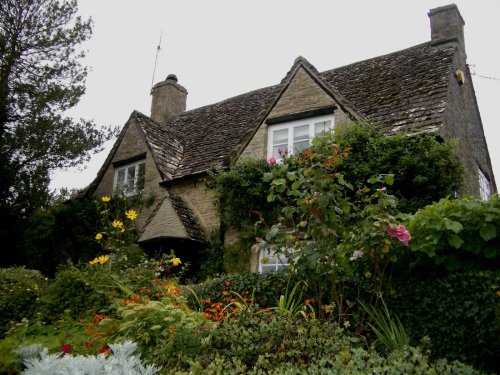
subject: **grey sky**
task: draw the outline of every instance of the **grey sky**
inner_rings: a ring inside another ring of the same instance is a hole
[[[189,92],[187,106],[191,109],[216,102],[249,91],[278,83],[286,74],[297,56],[302,55],[320,71],[330,69],[406,48],[430,40],[429,9],[451,3],[445,0],[359,0],[355,1],[319,0],[299,1],[291,0],[213,1],[127,0],[79,0],[81,16],[92,16],[95,24],[93,37],[85,46],[89,51],[86,64],[92,68],[87,80],[87,91],[80,104],[71,112],[72,116],[94,119],[97,124],[123,126],[134,109],[150,115],[150,91],[157,45],[162,31],[162,41],[156,69],[155,83],[165,79],[169,73],[176,73],[180,82]],[[497,103],[500,98],[500,56],[497,39],[500,34],[500,0],[457,0],[456,3],[465,21],[465,39],[468,61],[476,75],[472,76],[497,184],[500,177],[500,114]],[[51,188],[83,188],[92,181],[110,149],[112,142],[108,142],[106,150],[82,168],[54,173]],[[482,78],[478,75],[496,78],[499,80]]]

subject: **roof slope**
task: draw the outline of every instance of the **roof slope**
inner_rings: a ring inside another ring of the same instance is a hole
[[[437,130],[443,121],[443,114],[447,101],[447,87],[450,76],[455,47],[448,45],[432,46],[428,42],[410,48],[320,73],[316,76],[334,92],[338,92],[359,113],[370,122],[381,126],[384,132],[407,130],[414,132],[427,132]],[[183,135],[183,153],[177,169],[170,177],[173,179],[204,172],[217,165],[223,165],[232,151],[236,149],[248,132],[255,129],[262,121],[287,83],[286,77],[280,84],[253,91],[221,102],[185,112],[165,125],[165,128],[172,128]]]
[[[281,89],[283,85],[276,85],[246,93],[215,104],[185,112],[165,125],[171,127],[182,133],[185,140],[183,157],[173,178],[177,178],[206,171],[216,165],[222,165],[233,149],[237,147],[249,129],[253,129],[261,123]]]
[[[300,63],[304,64],[308,71],[334,96],[342,99],[356,113],[352,118],[363,118],[382,127],[384,132],[402,131],[425,132],[436,131],[443,122],[443,115],[447,102],[447,86],[450,78],[455,49],[454,45],[431,46],[430,42],[396,52],[319,73],[307,60],[298,57],[293,67]],[[160,123],[136,111],[130,116],[140,125],[157,166],[165,181],[171,180],[205,172],[213,167],[227,164],[230,156],[264,120],[296,70],[292,67],[280,84],[256,90],[207,106],[187,111],[166,123]],[[122,132],[100,173],[104,173],[123,136]]]
[[[385,132],[408,130],[416,132],[436,130],[442,123],[442,114],[445,108],[447,99],[447,90],[455,48],[451,46],[431,46],[429,42],[411,48],[320,73],[320,77],[334,87],[346,98],[372,123],[380,125]]]

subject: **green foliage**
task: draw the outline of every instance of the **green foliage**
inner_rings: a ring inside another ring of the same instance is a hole
[[[498,359],[500,355],[500,314],[499,305],[500,273],[491,271],[468,271],[454,273],[444,276],[434,278],[431,272],[427,272],[427,276],[420,277],[413,276],[405,281],[399,280],[394,282],[395,289],[394,294],[388,302],[392,312],[398,315],[412,339],[417,341],[424,336],[429,336],[431,340],[431,353],[434,358],[440,358],[457,359],[481,369],[499,373],[500,369]]]
[[[216,197],[216,202],[222,224],[226,227],[230,227],[238,229],[247,229],[253,227],[254,222],[262,215],[262,220],[268,220],[274,217],[275,213],[266,200],[269,186],[263,179],[263,175],[270,170],[269,165],[263,160],[258,161],[248,160],[237,164],[229,170],[219,169],[213,170],[210,174],[210,180],[208,184],[208,188],[213,191]]]
[[[452,143],[441,141],[434,135],[422,135],[394,134],[390,136],[383,135],[376,127],[364,124],[355,124],[344,129],[338,129],[333,136],[333,142],[337,144],[342,148],[351,147],[349,157],[345,158],[337,170],[357,189],[362,188],[368,179],[383,174],[391,174],[395,176],[394,183],[388,191],[398,198],[399,211],[411,213],[446,196],[451,195],[460,190],[463,176],[463,168],[455,154],[456,145]]]
[[[247,295],[254,294],[254,302],[262,307],[270,307],[275,305],[281,294],[287,286],[290,278],[289,274],[285,272],[269,273],[264,274],[254,273],[227,275],[216,278],[191,287],[200,299],[209,300],[212,302],[224,302],[225,294],[229,295],[231,291]],[[198,309],[198,305],[193,297],[188,297],[190,306],[194,309]],[[249,293],[241,293],[245,291]]]
[[[410,248],[416,258],[416,264],[426,265],[430,262],[436,265],[444,266],[448,271],[471,269],[498,269],[500,265],[500,199],[496,196],[492,196],[489,200],[482,202],[474,198],[454,199],[443,199],[432,205],[427,206],[408,218],[408,226],[414,237],[410,243]]]
[[[69,260],[75,263],[87,261],[99,254],[100,246],[94,238],[96,229],[99,222],[99,215],[94,200],[87,199],[74,199],[62,202],[57,202],[49,209],[39,209],[30,217],[26,226],[20,254],[17,263],[33,269],[41,270],[46,275],[53,276],[58,265]]]
[[[118,318],[105,320],[101,324],[108,329],[107,338],[112,341],[119,341],[127,338],[136,341],[143,358],[150,363],[172,366],[185,361],[185,357],[193,357],[201,353],[210,341],[210,336],[216,324],[203,318],[199,312],[190,311],[186,306],[183,297],[178,297],[174,302],[170,297],[159,301],[153,301],[143,304],[129,304],[118,309]]]
[[[0,269],[0,337],[2,337],[8,329],[11,322],[17,322],[24,318],[31,319],[36,312],[35,308],[40,292],[44,285],[44,279],[40,272],[23,268],[14,268]]]
[[[97,129],[91,121],[76,121],[66,115],[66,111],[76,105],[85,91],[85,80],[88,70],[81,64],[86,52],[78,46],[90,38],[92,26],[91,19],[84,20],[76,16],[77,0],[66,1],[38,0],[4,0],[0,6],[0,176],[0,211],[9,213],[0,217],[0,241],[11,251],[1,253],[0,264],[10,265],[15,262],[10,253],[17,247],[26,219],[38,208],[48,206],[50,199],[49,188],[50,172],[57,168],[73,166],[89,159],[91,152],[99,149],[106,140],[113,137],[117,131],[109,129]]]
[[[389,373],[394,374],[452,374],[456,373],[473,374],[478,373],[471,368],[458,363],[449,363],[442,361],[432,364],[427,356],[418,349],[407,348],[389,353],[386,357],[373,352],[367,351],[355,344],[357,340],[344,334],[342,330],[331,323],[319,323],[315,321],[293,320],[271,314],[260,314],[244,320],[225,320],[213,334],[212,344],[202,355],[192,361],[189,371],[194,374],[333,374]],[[164,373],[174,373],[179,369],[170,369]]]
[[[277,314],[283,316],[295,319],[300,315],[305,316],[305,305],[302,298],[304,289],[307,287],[307,284],[301,280],[295,284],[291,291],[288,283],[284,294],[281,294],[276,306],[272,308]]]
[[[94,283],[97,280],[92,275],[70,264],[68,266],[60,270],[46,288],[44,288],[40,296],[39,306],[40,318],[42,321],[53,322],[63,318],[64,315],[68,315],[75,319],[91,313],[108,309],[110,302],[106,294],[99,292]]]
[[[404,349],[409,346],[410,340],[403,326],[398,318],[391,315],[388,308],[383,299],[381,299],[382,307],[381,312],[375,307],[371,305],[367,305],[361,301],[359,301],[363,309],[369,316],[372,321],[368,324],[377,337],[378,340],[386,349],[391,351]]]
[[[354,193],[351,185],[337,169],[349,156],[349,149],[342,149],[332,141],[331,135],[316,139],[312,148],[304,151],[299,155],[286,158],[282,165],[275,166],[263,178],[270,183],[269,202],[277,202],[281,208],[281,215],[262,240],[258,240],[258,246],[290,258],[292,270],[312,288],[319,303],[337,306],[339,324],[345,319],[347,301],[343,297],[346,293],[346,285],[352,278],[367,279],[371,285],[370,289],[376,299],[387,288],[389,268],[398,258],[402,245],[407,245],[410,236],[405,227],[397,223],[395,198],[387,193],[387,186],[394,182],[394,176],[387,174],[368,179],[369,188],[365,186]]]

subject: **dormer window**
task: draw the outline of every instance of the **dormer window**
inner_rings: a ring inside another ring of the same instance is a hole
[[[312,138],[319,136],[325,132],[332,130],[334,126],[334,119],[333,114],[329,115],[312,117],[269,125],[268,132],[268,147],[267,154],[268,158],[273,157],[278,161],[282,160],[284,155],[289,154],[296,154],[310,147]]]
[[[479,186],[480,196],[481,200],[488,200],[491,194],[490,187],[490,181],[482,171],[481,169],[478,169],[479,177]]]
[[[129,161],[131,160],[115,163],[114,164],[115,170],[114,185],[113,190],[115,193],[122,194],[126,196],[131,196],[139,193],[144,188],[145,168],[146,162],[145,157],[140,157],[140,160]]]

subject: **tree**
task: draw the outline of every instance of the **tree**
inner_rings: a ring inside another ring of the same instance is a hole
[[[11,245],[24,220],[37,208],[47,206],[50,196],[48,187],[50,170],[73,166],[89,159],[91,151],[96,151],[105,141],[115,134],[113,129],[97,129],[91,121],[80,120],[76,121],[64,113],[76,105],[85,91],[85,80],[88,69],[81,64],[86,52],[78,47],[91,36],[92,21],[76,17],[77,0],[1,0],[0,5],[0,208],[2,212],[0,223],[0,240],[5,245],[7,239]]]

